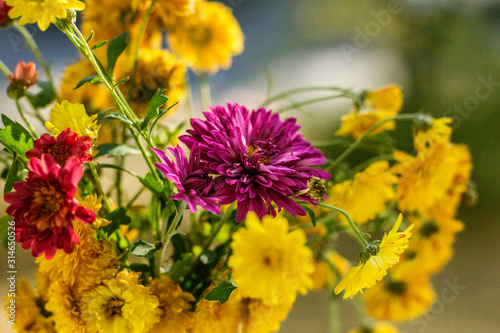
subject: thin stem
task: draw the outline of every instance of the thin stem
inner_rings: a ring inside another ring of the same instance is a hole
[[[185,210],[187,207],[187,201],[182,201],[182,202],[171,224],[166,231],[162,239],[160,248],[156,251],[155,256],[155,276],[158,277],[161,272],[161,266],[166,249],[180,222]]]
[[[140,196],[144,190],[146,188],[142,186],[137,192],[134,196],[128,203],[126,206],[128,208],[130,208],[133,204]]]
[[[58,99],[54,82],[50,69],[43,57],[38,46],[29,31],[24,27],[19,25],[18,21],[14,21],[13,25],[23,36],[26,40],[28,46],[32,52],[42,68],[46,74],[50,85],[52,90],[56,95],[57,99]]]
[[[284,92],[274,96],[266,99],[260,106],[263,107],[268,105],[276,101],[287,98],[288,97],[297,94],[314,91],[338,91],[342,93],[347,96],[354,96],[350,89],[345,89],[337,87],[321,87],[315,86],[313,87],[305,87],[293,89]]]
[[[338,298],[330,297],[329,304],[329,312],[330,332],[333,333],[340,333],[341,331],[341,319],[339,302]]]
[[[199,76],[200,83],[200,87],[201,99],[202,109],[205,110],[211,105],[211,96],[210,87],[208,79],[208,74],[204,73]]]
[[[7,78],[11,73],[12,75],[12,72],[10,70],[0,58],[0,69],[4,74]]]
[[[16,98],[15,101],[16,106],[21,117],[26,124],[33,138],[37,138],[38,137],[35,131],[30,123],[27,119],[21,106],[18,98]]]
[[[414,120],[423,115],[417,114],[402,114],[404,115],[399,115],[387,118],[380,121],[370,128],[358,139],[350,146],[329,165],[326,169],[326,171],[331,173],[340,162],[341,162],[361,144],[371,133],[384,124],[390,121],[397,120],[395,121],[404,120]]]
[[[333,99],[338,98],[345,97],[345,95],[335,95],[331,96],[328,96],[311,99],[305,101],[293,103],[291,105],[276,109],[274,112],[278,113],[293,109],[299,108],[303,106]]]
[[[111,241],[100,229],[101,228],[97,228],[95,225],[91,224],[92,229],[99,235],[99,237],[107,243],[115,250],[116,254],[120,254],[120,252],[116,245],[113,243]]]
[[[351,228],[360,242],[365,249],[369,244],[362,235],[361,233],[354,222],[348,214],[343,210],[337,207],[322,203],[316,203],[316,205],[322,207],[330,209],[335,211],[343,215],[347,220]]]
[[[102,187],[101,181],[99,176],[97,172],[97,168],[94,162],[89,162],[89,164],[92,176],[95,182],[95,184],[97,188],[98,194],[102,196],[105,211],[109,213],[110,212],[112,211],[112,207],[108,197],[107,196]]]

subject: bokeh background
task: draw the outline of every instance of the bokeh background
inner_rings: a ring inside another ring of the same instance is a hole
[[[231,101],[257,108],[269,90],[276,93],[292,88],[313,85],[335,85],[357,89],[371,89],[392,83],[400,84],[405,90],[404,112],[423,110],[437,117],[448,116],[455,120],[453,141],[469,144],[474,162],[473,178],[477,184],[480,202],[474,207],[461,209],[459,216],[466,224],[466,228],[457,238],[454,260],[432,279],[439,299],[422,321],[400,325],[401,332],[500,332],[500,290],[500,185],[500,1],[404,0],[387,1],[277,0],[224,0],[232,8],[246,36],[244,53],[234,59],[232,68],[210,78],[214,105]],[[326,292],[314,292],[300,298],[279,332],[326,332],[330,331],[328,296]],[[291,112],[287,115],[298,117],[307,138],[311,140],[328,140],[337,128],[340,116],[349,110],[349,101],[319,103],[306,108],[307,112]],[[34,26],[28,26],[46,58],[53,67],[56,80],[60,80],[62,68],[77,59],[77,52],[63,34],[53,27],[42,33]],[[13,70],[18,61],[34,61],[21,36],[12,29],[0,29],[0,58]],[[18,275],[34,280],[33,260],[28,252],[17,247]],[[7,81],[3,75],[0,79],[0,112],[19,120],[13,102],[6,97]],[[341,304],[342,333],[357,323],[352,303],[344,300]],[[411,134],[409,125],[402,125],[397,128],[398,145],[411,149]],[[6,292],[6,253],[3,247],[0,251],[1,283],[2,300]],[[451,303],[443,303],[443,294],[452,284],[463,286]],[[2,314],[0,332],[8,332],[9,328]],[[201,114],[199,96],[195,94],[195,110]],[[1,201],[0,210],[4,214],[6,204]]]

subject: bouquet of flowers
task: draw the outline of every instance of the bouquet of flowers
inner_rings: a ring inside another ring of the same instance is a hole
[[[243,51],[244,36],[231,10],[221,2],[201,0],[86,0],[0,0],[0,25],[13,27],[25,36],[49,82],[39,82],[35,63],[20,62],[13,73],[0,60],[0,67],[10,81],[8,96],[14,100],[23,124],[2,115],[1,143],[6,214],[1,220],[2,239],[14,264],[16,242],[37,257],[36,289],[21,277],[11,288],[6,300],[7,320],[18,332],[276,332],[299,296],[317,288],[330,291],[332,310],[342,297],[361,301],[359,327],[348,332],[398,332],[388,321],[402,322],[422,316],[436,297],[429,279],[451,259],[455,235],[464,228],[456,216],[458,205],[472,202],[471,159],[467,146],[451,143],[451,118],[435,119],[423,113],[399,114],[403,101],[402,89],[396,85],[361,92],[339,87],[303,87],[266,97],[262,105],[248,107],[231,102],[224,106],[211,106],[208,76],[231,66],[232,58]],[[323,99],[346,98],[352,100],[352,108],[343,116],[335,139],[315,146],[304,138],[295,118],[284,116],[284,110],[299,109]],[[68,37],[81,54],[80,60],[66,68],[59,89],[28,30],[23,25],[36,23],[43,32],[52,24]],[[389,134],[400,121],[413,121],[414,152],[399,151]],[[191,118],[193,104],[187,70],[192,70],[200,83],[203,119]],[[337,238],[345,233],[359,242],[359,260],[351,263]],[[34,121],[45,125],[46,133],[35,131]],[[326,95],[320,98],[303,97],[312,92]],[[76,24],[77,13],[82,16],[81,24]],[[29,90],[37,84],[38,94]]]

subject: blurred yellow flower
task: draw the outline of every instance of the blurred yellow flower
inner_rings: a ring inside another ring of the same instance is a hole
[[[71,128],[71,131],[76,133],[80,136],[89,135],[95,142],[97,139],[100,126],[97,122],[97,115],[88,116],[83,105],[78,103],[71,103],[65,100],[61,104],[57,104],[51,109],[50,120],[45,123],[45,125],[49,131],[57,135],[67,128]]]
[[[416,318],[423,314],[431,305],[436,296],[431,284],[428,276],[413,273],[403,276],[397,276],[393,275],[388,279],[379,282],[372,288],[366,291],[364,297],[367,314],[377,319],[397,321],[403,321]]]
[[[235,303],[226,302],[222,304],[217,301],[209,301],[203,298],[197,305],[194,315],[194,321],[193,326],[190,332],[193,333],[220,332],[237,332],[238,322],[238,313],[239,309]]]
[[[119,333],[128,332],[135,333],[148,332],[160,319],[161,310],[158,308],[159,304],[158,297],[151,294],[151,289],[139,284],[139,273],[124,270],[102,284],[96,287],[92,290],[83,294],[82,299],[82,317],[85,321],[87,326],[87,332],[92,333],[96,332]]]
[[[378,321],[373,324],[369,326],[364,326],[360,328],[351,329],[346,333],[368,333],[366,332],[373,333],[398,333],[399,331],[395,326],[387,322],[383,321]]]
[[[186,79],[187,69],[185,65],[167,50],[161,50],[141,49],[138,61],[136,74],[134,82],[129,81],[121,86],[124,93],[130,95],[130,99],[131,107],[138,116],[145,116],[151,99],[159,89],[166,89],[164,95],[168,97],[168,101],[159,108],[163,110],[177,103],[181,103],[185,100],[186,94]],[[118,75],[120,77],[132,76],[133,62],[129,62],[121,68]],[[168,111],[167,115],[174,113],[177,107]]]
[[[13,317],[7,317],[10,319],[15,319],[15,328],[17,332],[56,333],[50,313],[45,309],[45,301],[36,295],[32,288],[26,279],[20,278],[16,285],[16,291],[14,297],[7,296],[5,303],[6,310],[6,315],[13,314]]]
[[[400,214],[397,221],[389,234],[385,234],[380,245],[369,245],[362,254],[360,263],[355,267],[349,269],[334,291],[338,294],[345,290],[343,298],[352,297],[365,288],[370,288],[383,278],[387,274],[387,270],[399,262],[399,256],[408,245],[409,239],[411,236],[412,225],[402,232],[397,232],[402,221],[402,214]]]
[[[330,252],[332,253],[326,253],[328,260],[324,259],[320,259],[315,261],[315,269],[311,275],[313,281],[313,285],[312,289],[315,290],[328,288],[330,286],[336,284],[337,280],[337,273],[343,276],[350,267],[350,262],[335,251]],[[333,266],[337,272],[333,271],[332,264]]]
[[[342,121],[340,129],[336,133],[336,135],[343,136],[351,136],[355,139],[358,139],[362,136],[373,126],[384,119],[397,115],[401,108],[403,101],[403,94],[401,88],[395,84],[382,89],[374,91],[368,91],[363,97],[362,104],[359,108],[351,110],[350,113],[342,117]],[[371,134],[375,134],[395,129],[395,121],[389,121],[376,129]]]
[[[437,144],[441,144],[448,143],[450,140],[452,129],[448,126],[452,122],[452,118],[441,118],[437,119],[432,119],[431,124],[424,121],[420,123],[418,121],[414,127],[414,146],[417,151],[423,151]]]
[[[245,297],[260,298],[268,302],[276,304],[295,300],[297,293],[305,294],[312,286],[312,281],[310,275],[314,269],[311,249],[306,246],[306,237],[304,232],[299,229],[288,233],[288,221],[282,216],[278,216],[274,219],[270,216],[265,216],[261,222],[254,213],[249,213],[246,220],[246,228],[241,228],[233,234],[233,239],[231,246],[233,252],[227,264],[232,268],[233,279]]]
[[[83,2],[76,0],[42,0],[44,1],[36,0],[6,0],[7,5],[14,7],[9,12],[9,18],[13,18],[22,17],[19,21],[19,25],[38,23],[40,30],[44,31],[49,27],[50,23],[56,23],[57,18],[64,19],[68,16],[66,10],[71,9],[78,11],[84,10],[85,6]]]
[[[228,69],[231,65],[233,56],[240,54],[243,50],[244,46],[244,36],[238,23],[229,8],[219,2],[209,1],[196,1],[195,14],[187,16],[181,20],[179,20],[177,25],[173,27],[168,36],[169,44],[173,52],[183,59],[189,67],[198,73],[202,73],[207,72],[212,74],[216,73],[219,69]]]
[[[370,165],[362,172],[357,173],[353,180],[347,180],[332,187],[328,195],[329,199],[325,202],[334,206],[339,207],[348,213],[354,221],[360,224],[364,223],[375,218],[377,214],[386,210],[386,202],[394,199],[395,194],[394,187],[397,181],[397,177],[389,171],[389,164],[385,161],[379,161]],[[348,222],[342,217],[343,221]]]
[[[153,279],[150,284],[151,289],[153,294],[157,296],[159,300],[159,307],[162,312],[160,316],[160,320],[153,328],[153,333],[167,332],[176,333],[186,333],[193,325],[194,317],[194,313],[190,311],[192,307],[190,303],[196,301],[193,295],[182,290],[180,286],[173,281],[168,275],[164,274],[157,278]]]

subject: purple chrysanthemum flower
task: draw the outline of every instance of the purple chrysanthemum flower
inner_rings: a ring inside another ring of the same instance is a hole
[[[227,204],[238,201],[236,222],[243,221],[249,211],[254,211],[260,217],[270,213],[275,217],[276,213],[272,203],[276,204],[279,211],[283,208],[294,216],[299,215],[306,215],[306,211],[293,199],[297,198],[309,202],[315,201],[305,194],[298,195],[308,188],[307,183],[313,176],[323,179],[329,179],[330,175],[324,171],[311,166],[324,164],[325,157],[298,133],[300,126],[296,124],[296,118],[288,118],[282,122],[279,116],[263,108],[252,111],[243,106],[227,104],[227,108],[219,106],[204,114],[207,120],[191,119],[192,130],[188,130],[188,135],[181,136],[180,140],[191,149],[199,149],[201,153],[200,157],[206,173],[216,176],[215,183],[219,185],[220,204]]]
[[[155,163],[156,167],[169,179],[178,187],[179,192],[170,198],[177,200],[183,200],[187,201],[191,211],[195,213],[197,204],[198,204],[206,210],[210,211],[216,214],[220,214],[220,207],[216,202],[220,200],[216,192],[215,187],[214,179],[203,170],[200,164],[200,155],[201,151],[197,148],[191,149],[190,157],[188,162],[186,155],[179,145],[175,148],[167,148],[175,156],[176,163],[169,160],[166,153],[159,149],[152,149],[156,154],[162,163]]]

